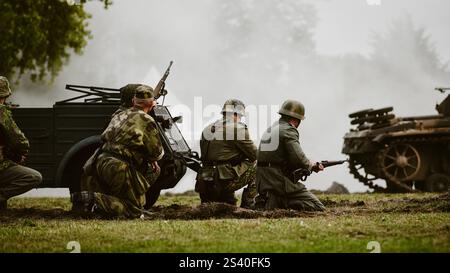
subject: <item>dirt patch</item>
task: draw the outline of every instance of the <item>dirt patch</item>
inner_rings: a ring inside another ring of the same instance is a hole
[[[334,200],[328,197],[321,200],[328,209],[324,212],[309,212],[290,210],[281,210],[261,211],[244,209],[226,204],[220,203],[214,203],[198,205],[183,205],[175,204],[167,206],[158,206],[154,207],[145,214],[145,218],[151,220],[194,220],[217,219],[229,219],[284,218],[307,217],[333,215],[337,216],[341,215],[350,214],[366,215],[376,213],[419,213],[442,212],[450,212],[450,192],[432,197],[408,197],[369,201],[357,200],[358,201],[342,200]],[[45,219],[61,220],[68,219],[82,219],[86,217],[61,208],[52,209],[30,208],[11,208],[0,213],[0,223],[6,223],[17,222],[17,219],[28,219],[32,220]]]
[[[359,207],[366,206],[366,204],[365,202],[361,200],[353,201],[345,200],[335,201],[328,198],[320,200],[327,208],[344,207]]]
[[[63,209],[50,209],[28,208],[19,208],[21,209],[12,208],[8,209],[8,210],[0,212],[0,223],[6,223],[14,221],[19,218],[22,219],[31,219],[35,220],[40,219],[73,219],[77,217],[71,212]]]
[[[413,198],[407,197],[400,199],[392,199],[385,201],[379,201],[383,206],[383,212],[450,212],[450,192],[448,192],[437,196],[419,199],[417,198]]]
[[[145,215],[147,219],[167,219],[193,220],[212,219],[243,219],[266,218],[276,218],[299,217],[309,217],[318,214],[313,212],[304,212],[292,210],[280,210],[262,211],[245,209],[222,203],[212,203],[208,204],[202,204],[198,206],[177,205],[173,205],[165,207],[158,206],[153,208]]]

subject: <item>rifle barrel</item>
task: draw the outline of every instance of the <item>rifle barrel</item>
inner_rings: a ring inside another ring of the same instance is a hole
[[[338,161],[321,161],[321,163],[325,168],[328,167],[342,164],[348,161],[349,160],[342,160]]]

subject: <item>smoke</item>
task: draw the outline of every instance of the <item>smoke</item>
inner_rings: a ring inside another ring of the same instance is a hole
[[[391,10],[387,11],[395,20],[383,21],[381,27],[371,33],[364,29],[367,46],[363,51],[352,51],[339,54],[323,54],[320,50],[328,36],[331,43],[341,44],[349,30],[333,32],[332,27],[346,24],[348,17],[357,20],[358,12],[367,8],[365,1],[346,1],[341,10],[333,11],[337,21],[331,22],[327,15],[331,6],[339,8],[343,1],[257,0],[206,0],[176,1],[136,0],[132,1],[116,0],[109,10],[104,10],[100,3],[90,2],[85,7],[94,15],[90,21],[93,37],[82,56],[73,55],[70,63],[52,85],[41,86],[24,81],[13,98],[23,106],[51,107],[54,102],[74,95],[64,89],[65,83],[112,87],[119,87],[131,82],[142,82],[154,86],[171,59],[175,62],[166,85],[170,94],[165,102],[176,107],[181,103],[194,110],[196,98],[201,98],[203,106],[214,104],[218,107],[228,98],[239,98],[252,107],[266,106],[271,110],[288,98],[302,101],[306,106],[306,119],[300,129],[300,141],[307,155],[316,160],[332,160],[341,159],[342,138],[350,126],[348,113],[361,109],[394,106],[396,115],[434,114],[434,104],[443,98],[432,89],[439,85],[450,85],[450,74],[433,44],[433,39],[425,27],[417,23],[406,7],[393,15]],[[306,185],[311,188],[325,189],[334,181],[340,181],[352,191],[367,190],[349,175],[346,167],[332,168],[310,178]],[[278,117],[274,110],[258,113],[259,117],[250,120],[249,128],[256,142],[269,124]],[[195,176],[189,172],[174,191],[181,191],[193,188]],[[185,117],[183,121],[191,124],[182,128],[185,135],[198,135],[199,131],[193,120]],[[198,120],[203,126],[213,119],[213,114]],[[190,146],[198,151],[198,139],[191,139]],[[440,22],[439,27],[446,27],[450,19]],[[410,8],[421,1],[407,1]],[[382,2],[382,7],[396,1]],[[324,21],[330,27],[324,30]]]

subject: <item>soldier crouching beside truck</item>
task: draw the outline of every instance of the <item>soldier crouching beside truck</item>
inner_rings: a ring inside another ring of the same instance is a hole
[[[7,200],[12,197],[26,192],[42,183],[42,177],[39,172],[30,168],[20,165],[24,162],[30,147],[28,140],[13,120],[11,112],[5,104],[6,99],[11,95],[11,91],[7,78],[0,76],[0,210],[7,209]]]
[[[304,106],[299,102],[292,100],[286,100],[279,111],[281,118],[276,122],[263,134],[259,148],[257,159],[256,182],[259,195],[256,199],[256,205],[258,209],[290,209],[314,211],[323,211],[326,207],[310,192],[306,188],[294,175],[294,171],[300,169],[317,172],[321,171],[325,168],[322,164],[313,162],[306,157],[301,148],[299,142],[299,133],[297,129],[304,117],[305,111]]]
[[[230,99],[225,102],[222,110],[223,118],[209,125],[203,130],[200,142],[202,167],[199,171],[197,176],[196,191],[199,192],[202,203],[209,202],[222,202],[234,205],[236,204],[235,191],[247,186],[244,190],[242,196],[241,207],[246,208],[253,208],[256,194],[255,173],[256,147],[251,139],[246,125],[241,122],[241,118],[245,113],[245,106],[241,101],[234,99]]]
[[[102,134],[102,145],[87,162],[84,167],[84,172],[81,182],[81,192],[72,194],[73,209],[86,213],[98,214],[102,216],[115,217],[137,218],[143,214],[146,201],[145,194],[161,173],[157,161],[163,157],[164,152],[155,121],[148,113],[156,104],[152,87],[141,85],[136,88],[133,103],[133,107],[114,114],[107,128]]]

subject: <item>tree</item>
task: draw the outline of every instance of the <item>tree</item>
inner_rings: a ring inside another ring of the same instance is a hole
[[[372,64],[381,68],[380,70],[389,75],[390,74],[396,77],[400,74],[405,75],[405,80],[419,76],[428,75],[434,78],[439,77],[444,78],[448,77],[447,64],[442,63],[438,55],[430,38],[426,33],[425,28],[415,26],[410,16],[406,16],[393,22],[388,32],[384,35],[376,33],[373,34],[372,40],[373,52],[371,56]]]
[[[33,81],[44,81],[48,76],[53,80],[68,61],[71,53],[81,54],[91,36],[88,26],[87,19],[91,17],[84,9],[83,4],[87,1],[45,0],[1,0],[0,5],[0,75],[18,78],[28,73]],[[99,0],[107,7],[111,4],[111,0]]]

